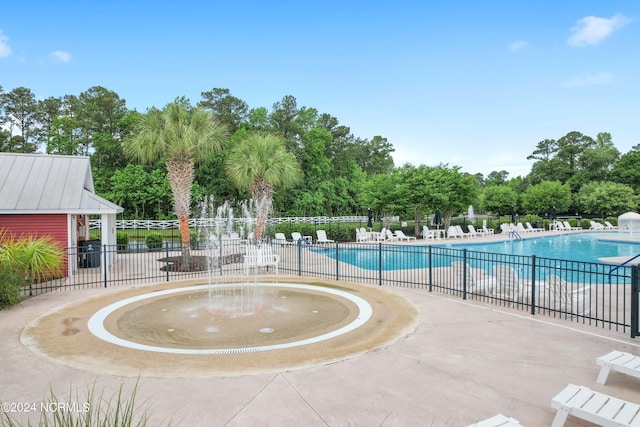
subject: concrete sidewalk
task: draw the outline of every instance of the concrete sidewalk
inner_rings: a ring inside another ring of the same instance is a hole
[[[541,316],[534,318],[523,313],[450,298],[416,289],[388,288],[412,301],[422,311],[416,329],[386,346],[340,362],[285,372],[242,376],[170,378],[146,377],[137,378],[113,376],[71,368],[31,351],[20,342],[20,335],[25,326],[44,313],[85,297],[116,291],[121,288],[101,288],[47,294],[25,301],[22,305],[0,312],[0,400],[6,402],[38,403],[53,390],[62,401],[79,401],[93,385],[108,397],[122,385],[129,391],[139,380],[136,401],[151,408],[149,426],[163,425],[172,420],[174,425],[201,426],[464,426],[499,413],[518,419],[524,426],[549,426],[555,415],[549,400],[569,383],[578,384],[640,404],[640,381],[614,372],[606,385],[597,384],[596,357],[616,349],[640,355],[640,341],[629,338],[628,334]],[[566,426],[587,425],[570,418]],[[74,389],[74,396],[68,397],[69,389]],[[40,418],[37,412],[30,419]]]

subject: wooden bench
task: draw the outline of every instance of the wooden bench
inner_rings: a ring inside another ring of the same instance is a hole
[[[506,416],[502,414],[499,414],[492,417],[467,426],[468,427],[523,427],[518,420]]]
[[[585,420],[598,425],[607,427],[622,426],[636,427],[640,425],[640,405],[632,403],[601,393],[592,390],[586,387],[570,384],[551,400],[551,406],[558,410],[551,427],[562,427],[569,415]]]
[[[243,262],[246,275],[251,268],[265,267],[274,266],[275,273],[278,274],[279,255],[273,253],[272,247],[270,245],[254,246],[256,245],[247,244],[246,251]]]
[[[625,352],[615,351],[615,350],[605,355],[597,358],[596,363],[602,367],[596,380],[600,384],[605,384],[607,380],[608,376],[611,371],[616,371],[628,375],[640,378],[640,357]]]

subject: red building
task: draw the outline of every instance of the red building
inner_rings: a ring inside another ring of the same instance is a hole
[[[123,212],[122,208],[95,194],[89,157],[33,154],[0,153],[0,228],[15,236],[31,235],[36,237],[49,236],[65,248],[76,248],[89,238],[88,219],[90,215],[100,216],[102,222],[101,245],[116,245],[115,223],[117,214]],[[76,258],[66,263],[69,276],[78,267]],[[106,268],[114,262],[112,255],[102,267]]]

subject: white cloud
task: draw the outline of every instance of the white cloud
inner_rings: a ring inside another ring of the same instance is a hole
[[[520,41],[515,41],[509,44],[509,49],[512,51],[519,51],[525,48],[529,45],[526,41],[518,40]]]
[[[578,21],[576,26],[572,28],[572,34],[568,40],[568,44],[573,47],[580,47],[592,45],[596,45],[615,31],[630,23],[630,19],[621,14],[616,14],[610,19],[591,16],[584,17]]]
[[[68,63],[71,59],[71,54],[67,52],[59,50],[57,50],[50,53],[50,55],[56,60],[60,62]]]
[[[613,81],[615,76],[611,73],[607,72],[602,72],[600,73],[589,73],[574,77],[564,82],[564,86],[569,87],[579,87],[599,85],[609,84]]]
[[[0,58],[2,57],[6,57],[10,55],[11,55],[12,51],[8,43],[9,38],[7,36],[3,35],[3,32],[0,28]]]

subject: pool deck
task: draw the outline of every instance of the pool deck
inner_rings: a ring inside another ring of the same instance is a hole
[[[534,317],[507,308],[490,306],[421,290],[389,287],[385,289],[409,299],[421,311],[413,331],[382,347],[338,362],[283,372],[234,376],[142,377],[121,376],[69,367],[57,361],[33,352],[23,345],[20,338],[25,326],[43,314],[82,299],[121,290],[123,287],[99,288],[45,294],[28,300],[9,310],[0,311],[0,400],[5,403],[39,403],[52,389],[62,402],[83,404],[86,391],[94,385],[97,391],[111,397],[122,384],[128,391],[138,382],[136,401],[150,410],[149,426],[165,425],[222,426],[464,426],[499,413],[515,418],[525,426],[550,426],[555,415],[550,400],[570,382],[640,404],[640,379],[612,373],[606,385],[598,384],[596,358],[615,349],[640,355],[640,340],[630,338],[629,334],[547,317]],[[570,417],[565,425],[569,427],[588,425]],[[99,367],[101,360],[93,360],[93,364]]]

